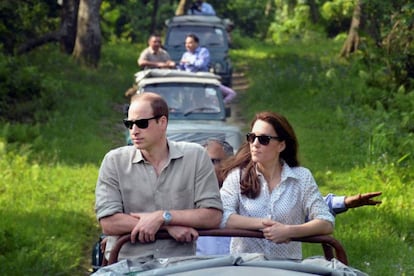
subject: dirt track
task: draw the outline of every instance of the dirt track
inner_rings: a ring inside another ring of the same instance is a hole
[[[232,110],[232,115],[228,120],[229,123],[235,124],[239,126],[242,130],[247,126],[247,122],[245,122],[241,116],[242,112],[239,106],[239,102],[241,97],[243,97],[243,94],[246,93],[249,86],[249,83],[245,73],[248,69],[247,67],[243,67],[239,69],[238,69],[233,72],[232,89],[236,91],[237,92],[237,96],[236,97],[230,105]]]

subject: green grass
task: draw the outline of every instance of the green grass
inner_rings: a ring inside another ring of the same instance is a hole
[[[53,83],[58,97],[58,109],[45,111],[49,120],[46,124],[23,125],[0,123],[0,275],[85,275],[90,265],[91,249],[100,232],[94,213],[94,190],[100,162],[107,151],[124,143],[121,106],[126,100],[123,95],[133,82],[133,74],[137,71],[136,60],[140,46],[120,43],[104,46],[100,68],[93,70],[80,68],[69,58],[58,53],[57,47],[49,46],[30,54],[25,61],[39,66]],[[335,235],[345,247],[351,265],[371,275],[413,275],[414,215],[412,209],[414,198],[412,166],[403,167],[397,162],[380,163],[373,159],[370,146],[370,133],[374,127],[372,118],[359,116],[358,107],[353,106],[351,96],[355,91],[363,93],[365,85],[347,64],[335,58],[341,43],[326,41],[310,44],[273,45],[241,40],[242,48],[231,50],[236,67],[247,66],[250,89],[239,97],[246,122],[259,110],[272,110],[283,113],[290,121],[298,134],[302,164],[311,169],[323,193],[352,194],[379,190],[383,191],[383,204],[378,207],[367,207],[349,211],[337,217]],[[303,253],[307,256],[323,253],[319,245],[305,245]]]

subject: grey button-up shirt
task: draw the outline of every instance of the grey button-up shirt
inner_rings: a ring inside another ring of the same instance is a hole
[[[214,208],[222,210],[222,204],[220,198],[219,188],[213,166],[206,152],[199,144],[169,141],[169,161],[158,177],[152,164],[145,161],[140,151],[133,146],[127,146],[115,149],[106,154],[100,168],[96,189],[96,214],[98,219],[118,213],[145,212],[152,212],[158,210],[178,210],[200,208]],[[122,247],[119,258],[144,257],[154,258],[176,256],[191,255],[195,253],[195,243],[179,243],[174,240],[158,240],[152,243],[133,245],[128,244]],[[111,237],[107,245],[109,251],[115,239]]]

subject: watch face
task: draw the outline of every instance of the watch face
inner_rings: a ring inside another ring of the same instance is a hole
[[[166,211],[165,211],[163,215],[164,221],[166,224],[170,222],[172,220],[172,216],[170,212]]]

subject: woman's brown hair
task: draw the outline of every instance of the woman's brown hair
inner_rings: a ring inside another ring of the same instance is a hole
[[[234,169],[239,167],[242,170],[240,184],[241,194],[245,195],[250,198],[256,198],[260,193],[260,185],[256,170],[255,163],[252,161],[250,151],[250,146],[248,142],[244,142],[239,149],[235,156],[231,157],[223,163],[223,165],[219,175],[219,179],[225,179],[228,174]],[[284,160],[290,167],[294,167],[299,166],[298,153],[298,142],[294,130],[286,118],[278,113],[265,111],[256,114],[254,119],[252,120],[250,129],[252,129],[254,124],[258,120],[264,121],[272,125],[277,135],[282,138],[286,145],[285,149],[280,154],[280,158]]]

